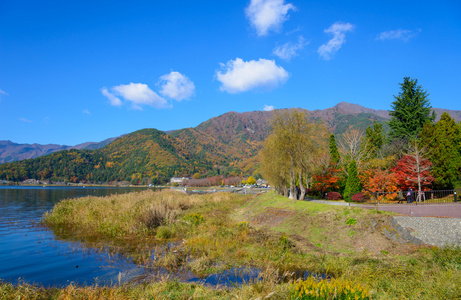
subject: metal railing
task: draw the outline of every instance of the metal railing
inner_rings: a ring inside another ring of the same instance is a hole
[[[421,191],[421,193],[414,191],[407,193],[410,191],[392,192],[362,192],[360,197],[352,197],[352,199],[357,198],[361,198],[362,201],[358,203],[369,204],[392,204],[419,205],[438,204],[461,203],[461,199],[459,197],[461,190],[457,189],[458,190],[437,190]]]

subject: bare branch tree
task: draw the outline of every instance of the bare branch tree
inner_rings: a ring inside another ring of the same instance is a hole
[[[417,175],[415,179],[418,186],[418,192],[417,201],[421,203],[422,186],[422,182],[431,182],[435,179],[428,173],[431,169],[431,164],[425,157],[428,153],[427,149],[419,147],[417,141],[415,140],[409,145],[409,152],[405,154],[410,157],[414,160],[414,164],[412,166],[413,172]],[[410,180],[409,176],[407,179]]]
[[[349,128],[343,135],[341,139],[339,139],[339,150],[341,155],[340,164],[346,167],[343,168],[347,175],[347,167],[351,160],[355,159],[358,169],[359,169],[368,156],[366,149],[368,149],[367,144],[363,130]]]

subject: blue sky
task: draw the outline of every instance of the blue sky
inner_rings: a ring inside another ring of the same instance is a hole
[[[432,107],[461,110],[461,17],[461,1],[302,1],[298,0],[196,1],[40,1],[2,0],[0,7],[0,139],[21,143],[52,143],[72,145],[89,141],[99,141],[144,128],[168,130],[195,126],[208,119],[230,111],[243,112],[276,108],[299,107],[311,110],[329,108],[342,101],[359,104],[371,108],[388,110],[405,76],[415,77],[430,94]]]

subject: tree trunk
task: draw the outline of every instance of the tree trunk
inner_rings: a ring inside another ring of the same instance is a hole
[[[297,200],[297,195],[296,184],[295,173],[294,169],[291,169],[290,174],[290,192],[289,199],[296,200]]]
[[[300,170],[299,175],[299,185],[301,193],[300,194],[299,200],[304,200],[306,193],[306,188],[304,186],[303,181],[302,170]]]
[[[418,191],[417,202],[421,202],[421,178],[420,161],[420,154],[419,152],[417,143],[415,142],[416,155],[416,159],[418,178]]]
[[[309,190],[311,185],[312,179],[312,177],[306,177],[306,193],[308,189]]]
[[[286,184],[283,188],[283,195],[284,197],[288,197],[289,191],[287,187],[286,188]]]

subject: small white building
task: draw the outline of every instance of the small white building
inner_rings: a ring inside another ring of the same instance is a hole
[[[191,178],[187,177],[173,177],[170,179],[170,183],[172,184],[174,183],[181,184],[185,181],[189,180]]]
[[[260,186],[267,186],[267,182],[266,181],[262,179],[258,179],[256,182],[257,185]]]

